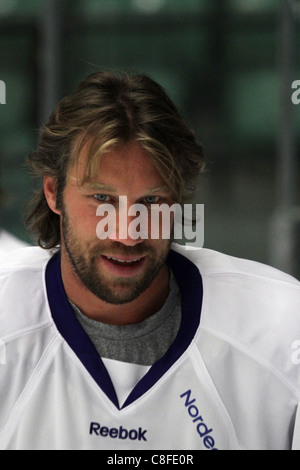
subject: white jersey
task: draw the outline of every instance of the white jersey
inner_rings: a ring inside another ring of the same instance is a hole
[[[77,320],[65,294],[61,278],[59,253],[51,255],[39,248],[24,248],[17,259],[1,264],[0,275],[0,449],[109,450],[180,450],[291,449],[294,425],[300,393],[300,366],[293,359],[295,341],[300,340],[300,284],[295,279],[272,268],[254,262],[238,259],[205,249],[190,250],[174,245],[168,261],[181,291],[182,323],[177,337],[165,355],[151,367],[143,368],[100,358],[95,348]]]
[[[23,247],[28,246],[28,244],[22,240],[19,239],[10,233],[3,229],[0,229],[0,257],[3,255],[8,254],[6,253],[11,252],[20,248],[25,248]]]

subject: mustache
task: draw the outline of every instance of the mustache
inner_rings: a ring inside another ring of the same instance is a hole
[[[106,256],[113,256],[117,257],[118,255],[125,256],[140,257],[153,254],[153,248],[145,245],[142,243],[132,247],[130,246],[123,245],[117,242],[113,242],[107,247],[95,247],[93,250],[92,255],[96,257],[103,255]]]

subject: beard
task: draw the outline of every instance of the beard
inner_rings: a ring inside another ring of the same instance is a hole
[[[157,248],[148,244],[144,241],[132,247],[128,246],[116,241],[110,241],[105,244],[99,240],[99,245],[90,247],[88,244],[84,245],[76,234],[69,221],[69,218],[64,207],[61,211],[62,237],[65,249],[74,272],[85,287],[90,291],[98,298],[108,303],[118,305],[128,303],[140,296],[152,283],[163,266],[169,253],[171,241],[165,240],[157,244]],[[130,256],[134,258],[146,257],[145,265],[141,273],[127,277],[119,277],[108,274],[104,269],[99,269],[99,260],[106,255],[117,257],[120,256]]]

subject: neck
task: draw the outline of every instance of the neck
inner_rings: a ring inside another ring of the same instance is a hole
[[[129,303],[116,305],[108,303],[100,299],[89,290],[81,281],[73,269],[66,254],[62,252],[61,257],[61,262],[62,278],[66,294],[70,301],[78,307],[83,314],[92,319],[103,323],[115,325],[125,325],[139,323],[154,314],[161,309],[167,298],[169,293],[169,272],[168,267],[165,263],[150,286],[138,297]]]

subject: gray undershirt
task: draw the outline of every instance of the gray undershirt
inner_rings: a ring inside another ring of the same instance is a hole
[[[170,291],[167,300],[163,306],[159,311],[140,323],[122,326],[110,325],[90,319],[81,312],[76,306],[72,304],[76,316],[81,325],[88,335],[96,348],[101,357],[131,363],[143,365],[151,365],[163,356],[175,339],[179,329],[181,320],[181,305],[179,288],[172,273],[170,274]]]

